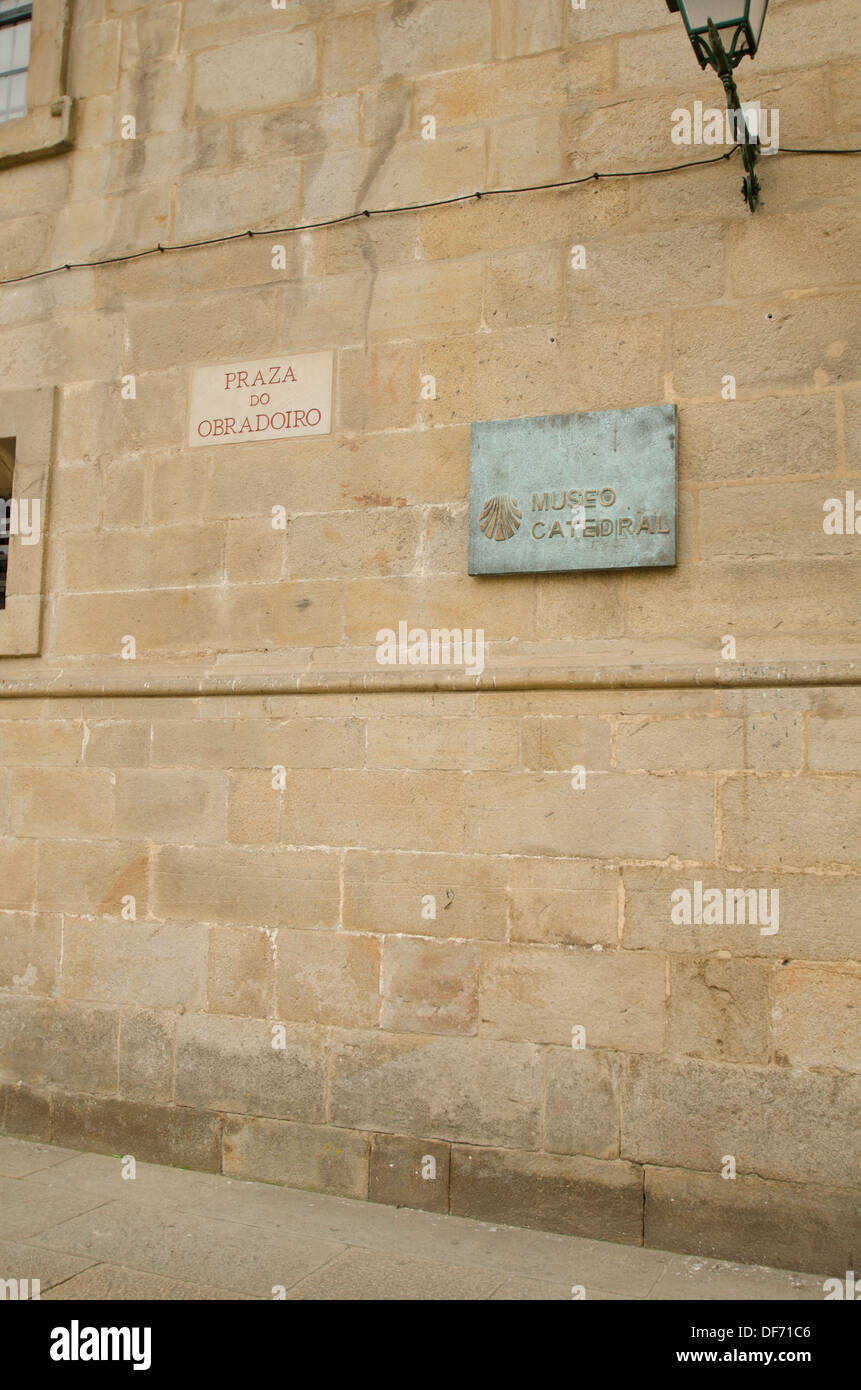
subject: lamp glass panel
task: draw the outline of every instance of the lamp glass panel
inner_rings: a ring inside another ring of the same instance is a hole
[[[709,18],[718,26],[743,20],[745,9],[744,0],[682,0],[682,5],[687,17],[689,28],[694,29],[705,28]]]
[[[758,46],[764,21],[768,0],[750,0],[749,7],[749,19],[755,43]]]

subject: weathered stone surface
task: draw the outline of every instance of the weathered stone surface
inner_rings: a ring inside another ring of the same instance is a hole
[[[620,1130],[619,1058],[608,1052],[570,1047],[549,1049],[546,1055],[544,1130],[544,1145],[550,1152],[586,1155],[603,1159],[617,1158],[619,1154]]]
[[[570,1045],[573,1027],[585,1028],[586,1046],[611,1047],[634,1052],[659,1052],[663,1043],[666,988],[664,959],[661,955],[620,951],[597,952],[575,947],[535,948],[486,945],[482,954],[480,1032],[483,1036]]]
[[[858,1023],[861,1006],[861,971],[852,965],[816,967],[792,964],[776,973],[774,983],[774,1005],[771,1016],[776,1060],[788,1066],[836,1069],[857,1074],[861,1069],[861,1028]]]
[[[260,926],[333,927],[337,924],[339,895],[337,862],[333,854],[288,849],[183,847],[166,847],[159,853],[154,874],[154,901],[156,913],[178,920],[219,922]]]
[[[151,840],[160,843],[219,843],[225,839],[227,787],[223,774],[215,773],[137,770],[117,774],[116,795],[116,829],[119,838]]]
[[[61,932],[61,919],[55,915],[7,913],[3,917],[0,939],[0,989],[17,994],[50,995],[55,993],[60,954]]]
[[[136,1010],[123,1012],[120,1022],[118,1090],[123,1098],[148,1102],[165,1103],[172,1099],[175,1039],[175,1018],[173,1014],[149,1010]]]
[[[50,1141],[52,1133],[51,1099],[49,1095],[40,1094],[19,1083],[0,1087],[0,1111],[2,1115],[3,1133],[33,1140]]]
[[[540,1102],[540,1055],[537,1046],[479,1040],[359,1033],[336,1035],[332,1053],[330,1091],[332,1120],[348,1127],[472,1143],[518,1145],[538,1143]]]
[[[853,876],[792,874],[770,870],[731,874],[715,868],[677,869],[625,867],[622,874],[625,893],[624,945],[630,949],[666,950],[675,954],[699,956],[727,950],[734,957],[762,957],[772,959],[842,960],[851,958],[855,951],[857,886]],[[779,932],[763,936],[757,923],[676,924],[672,920],[673,892],[681,888],[692,894],[697,879],[707,888],[717,888],[726,896],[727,891],[762,889],[779,892]]]
[[[92,1093],[113,1093],[116,1085],[118,1019],[116,1010],[5,995],[0,1002],[0,1079],[13,1085],[19,1082],[38,1088],[52,1085],[71,1088],[83,1084]]]
[[[368,1195],[371,1201],[443,1213],[448,1212],[451,1147],[442,1143],[393,1135],[378,1134],[373,1136],[371,1147],[370,1180]]]
[[[649,1166],[645,1168],[645,1245],[660,1249],[683,1251],[718,1259],[732,1258],[770,1267],[810,1270],[842,1280],[855,1259],[860,1236],[858,1192],[825,1186],[766,1181],[756,1177],[739,1175],[733,1180],[723,1179],[719,1174]]]
[[[4,910],[30,907],[36,898],[36,846],[34,841],[23,841],[11,838],[0,838],[0,901]]]
[[[380,945],[377,939],[351,933],[305,932],[279,929],[275,942],[276,960],[276,1012],[279,1019],[336,1026],[366,1028],[378,1025],[380,1009]]]
[[[390,1031],[451,1034],[471,1034],[476,1031],[478,1011],[478,947],[473,943],[398,937],[385,940],[382,962],[382,984],[383,998],[381,1026]]]
[[[285,839],[295,844],[329,843],[387,850],[399,848],[405,839],[415,849],[453,852],[463,847],[463,826],[447,813],[461,790],[461,779],[455,774],[443,772],[313,772],[288,772],[282,829]]]
[[[323,1119],[323,1036],[306,1027],[286,1025],[284,1048],[275,1049],[273,1030],[266,1022],[188,1013],[177,1020],[176,1103],[197,1108],[315,1122]]]
[[[452,1214],[619,1242],[642,1245],[642,1170],[633,1164],[502,1150],[468,1148],[455,1145],[452,1150],[450,1210]]]
[[[477,852],[566,855],[576,848],[578,855],[598,859],[614,857],[660,859],[673,855],[683,858],[711,859],[714,853],[712,825],[713,788],[709,779],[699,776],[633,776],[615,772],[595,773],[590,781],[587,770],[585,789],[573,789],[570,774],[518,774],[476,773],[467,787],[467,848]]]
[[[232,1119],[225,1121],[224,1136],[224,1172],[250,1180],[277,1183],[350,1197],[363,1198],[368,1195],[369,1137],[351,1130],[262,1119]]]
[[[230,1013],[245,1017],[264,1018],[270,1015],[273,1000],[275,940],[264,930],[247,927],[225,927],[212,927],[209,934],[208,977],[208,1010],[213,1013]]]
[[[147,907],[149,854],[146,847],[104,842],[77,841],[52,841],[49,853],[40,855],[37,879],[37,897],[41,907],[75,914],[119,917],[124,905],[123,897],[135,898],[136,913],[143,917]]]
[[[159,1009],[201,1008],[205,1000],[205,978],[209,937],[205,927],[192,924],[151,924],[146,922],[106,919],[99,921],[67,921],[64,932],[62,993],[65,998],[101,1003],[137,1005]],[[111,971],[104,971],[104,961],[111,960]]]
[[[568,859],[515,859],[509,862],[509,888],[511,919],[510,939],[514,942],[531,942],[558,945],[615,945],[618,939],[620,878],[618,870],[601,863],[592,864]]]
[[[220,1172],[221,1154],[221,1122],[217,1116],[185,1107],[150,1105],[140,1102],[58,1093],[54,1098],[53,1140],[60,1145],[92,1151],[131,1156],[141,1161],[167,1164],[210,1172]]]
[[[763,963],[748,960],[698,959],[671,960],[668,1008],[667,1051],[672,1055],[684,1054],[716,1061],[762,1063],[769,1061],[768,1011],[769,1007],[769,967]]]
[[[509,866],[503,861],[482,856],[456,856],[416,853],[365,853],[349,851],[345,857],[344,884],[344,927],[350,930],[445,937],[497,939],[504,937],[507,920],[506,886]]]
[[[641,1163],[719,1173],[726,1155],[733,1155],[739,1175],[848,1187],[856,1184],[861,1145],[855,1118],[860,1098],[858,1078],[775,1067],[750,1067],[646,1058],[629,1058],[622,1090],[622,1156]]]
[[[806,868],[822,866],[857,866],[861,851],[861,778],[837,774],[828,777],[802,776],[789,782],[781,777],[733,777],[725,786],[722,797],[722,819],[724,827],[723,855],[727,864],[766,868]]]

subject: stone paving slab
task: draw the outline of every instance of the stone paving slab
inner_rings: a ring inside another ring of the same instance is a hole
[[[94,1263],[90,1257],[54,1251],[23,1242],[2,1240],[0,1244],[0,1279],[13,1277],[30,1281],[39,1279],[42,1297],[54,1285],[61,1284],[90,1267]]]
[[[91,1196],[97,1201],[129,1200],[142,1205],[166,1205],[178,1210],[198,1210],[209,1213],[210,1198],[214,1199],[228,1179],[218,1175],[137,1162],[134,1179],[124,1178],[121,1157],[101,1154],[82,1154],[64,1151],[64,1159],[50,1168],[46,1167],[26,1175],[30,1186],[46,1192],[59,1193],[70,1190]]]
[[[823,1278],[814,1275],[750,1266],[745,1266],[693,1256],[676,1256],[669,1263],[648,1296],[654,1300],[684,1300],[705,1298],[719,1300],[823,1300]]]
[[[287,1300],[411,1300],[463,1301],[488,1300],[503,1282],[498,1272],[389,1254],[374,1250],[350,1249],[288,1292]]]
[[[571,1289],[561,1284],[515,1277],[507,1280],[491,1295],[492,1301],[571,1301]]]
[[[188,1283],[136,1270],[109,1264],[97,1264],[42,1296],[50,1300],[113,1301],[141,1300],[148,1301],[257,1301],[252,1296],[224,1289]]]
[[[66,1188],[59,1192],[47,1193],[26,1186],[27,1175],[19,1178],[0,1178],[0,1239],[26,1240],[86,1211],[101,1205],[101,1199],[91,1194],[76,1194],[74,1188]]]
[[[188,1282],[202,1284],[263,1298],[272,1297],[272,1288],[281,1284],[288,1288],[344,1250],[343,1246],[290,1233],[272,1232],[150,1205],[136,1206],[126,1202],[112,1202],[80,1218],[72,1219],[41,1233],[37,1243],[53,1249],[86,1254],[103,1261]]]
[[[134,1180],[124,1180],[119,1156],[85,1154],[3,1137],[0,1141],[0,1278],[41,1278],[43,1296],[57,1300],[205,1300],[286,1298],[293,1301],[393,1300],[500,1301],[571,1300],[572,1285],[583,1285],[588,1300],[822,1300],[822,1280],[814,1275],[751,1266],[393,1207],[284,1187],[138,1163]]]
[[[32,1144],[0,1136],[0,1176],[14,1178],[31,1174],[40,1170],[49,1169],[79,1156],[72,1151],[48,1145]]]

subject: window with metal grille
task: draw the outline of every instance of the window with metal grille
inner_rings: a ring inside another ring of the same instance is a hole
[[[0,610],[5,607],[9,544],[9,521],[11,506],[15,440],[11,439],[0,439]]]
[[[0,123],[26,115],[27,76],[29,63],[33,3],[23,3],[19,0],[0,0]]]

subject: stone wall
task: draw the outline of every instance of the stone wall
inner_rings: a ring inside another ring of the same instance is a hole
[[[0,1128],[66,1144],[442,1211],[840,1275],[858,1262],[858,904],[861,858],[858,536],[825,533],[822,503],[860,489],[856,159],[785,154],[761,162],[765,206],[752,218],[739,195],[741,164],[477,200],[70,271],[0,287],[0,420],[17,419],[16,469],[31,428],[54,443],[31,462],[48,475],[44,564],[26,593],[29,645],[2,644],[16,610],[0,612],[0,685]],[[0,170],[0,278],[166,244],[589,174],[669,165],[715,153],[670,142],[672,110],[722,97],[662,0],[397,0],[291,0],[278,12],[265,0],[79,0],[69,29],[73,148]],[[676,569],[475,579],[466,575],[469,423],[479,420],[663,403],[679,404],[680,558]],[[784,146],[859,145],[857,0],[772,0],[760,55],[738,71],[743,95],[779,109]],[[334,433],[318,438],[186,448],[191,368],[322,348],[335,352]],[[483,675],[378,666],[375,634],[400,622],[484,630],[489,651]],[[779,925],[673,921],[674,892],[779,892]]]

